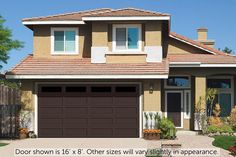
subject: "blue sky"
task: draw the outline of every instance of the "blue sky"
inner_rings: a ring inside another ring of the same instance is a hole
[[[236,52],[236,15],[235,11],[236,7],[236,0],[160,0],[56,0],[37,0],[39,1],[31,0],[6,0],[1,2],[0,9],[0,14],[8,21],[4,24],[12,30],[14,39],[19,39],[25,43],[25,47],[19,51],[14,50],[10,52],[10,58],[7,64],[3,66],[2,72],[9,69],[18,63],[28,54],[32,53],[33,43],[32,38],[33,36],[32,31],[21,24],[21,18],[56,14],[96,8],[116,8],[133,7],[162,12],[171,14],[171,31],[187,36],[193,39],[197,38],[196,28],[201,27],[207,27],[209,30],[208,37],[211,39],[215,39],[216,43],[216,48],[223,48],[227,46]]]

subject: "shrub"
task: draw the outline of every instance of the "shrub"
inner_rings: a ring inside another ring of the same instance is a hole
[[[166,118],[162,118],[159,125],[161,132],[161,138],[168,139],[175,138],[176,136],[176,129],[172,121]]]
[[[235,131],[236,129],[236,105],[232,110],[229,118],[229,122],[231,126]]]
[[[231,126],[224,124],[222,125],[211,125],[209,126],[207,131],[209,132],[207,133],[218,133],[216,132],[222,133],[226,133],[230,134],[234,132],[233,131],[231,127]]]

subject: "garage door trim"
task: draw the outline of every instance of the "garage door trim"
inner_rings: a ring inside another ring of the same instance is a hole
[[[142,82],[35,82],[35,90],[33,95],[34,95],[35,104],[34,113],[34,124],[33,128],[34,132],[38,135],[38,89],[39,85],[43,85],[52,84],[50,85],[57,84],[82,84],[80,85],[87,84],[95,85],[98,84],[117,84],[117,85],[121,84],[125,85],[125,84],[129,85],[130,84],[137,84],[139,87],[139,138],[142,138],[142,129],[143,123],[142,125],[143,118],[142,114],[143,108],[143,101],[142,86]]]

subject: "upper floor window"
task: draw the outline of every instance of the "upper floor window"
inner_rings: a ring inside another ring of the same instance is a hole
[[[78,54],[78,28],[52,28],[51,31],[51,53],[54,54]]]
[[[135,24],[137,25],[133,24],[128,25],[126,24],[120,24],[118,25],[113,25],[113,51],[121,52],[124,51],[140,52],[141,50],[141,25]]]

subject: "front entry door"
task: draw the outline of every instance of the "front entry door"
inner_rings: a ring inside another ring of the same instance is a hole
[[[182,114],[183,112],[183,92],[181,91],[166,91],[166,106],[167,118],[171,119],[174,123],[174,125],[178,128],[182,128],[183,120]]]

